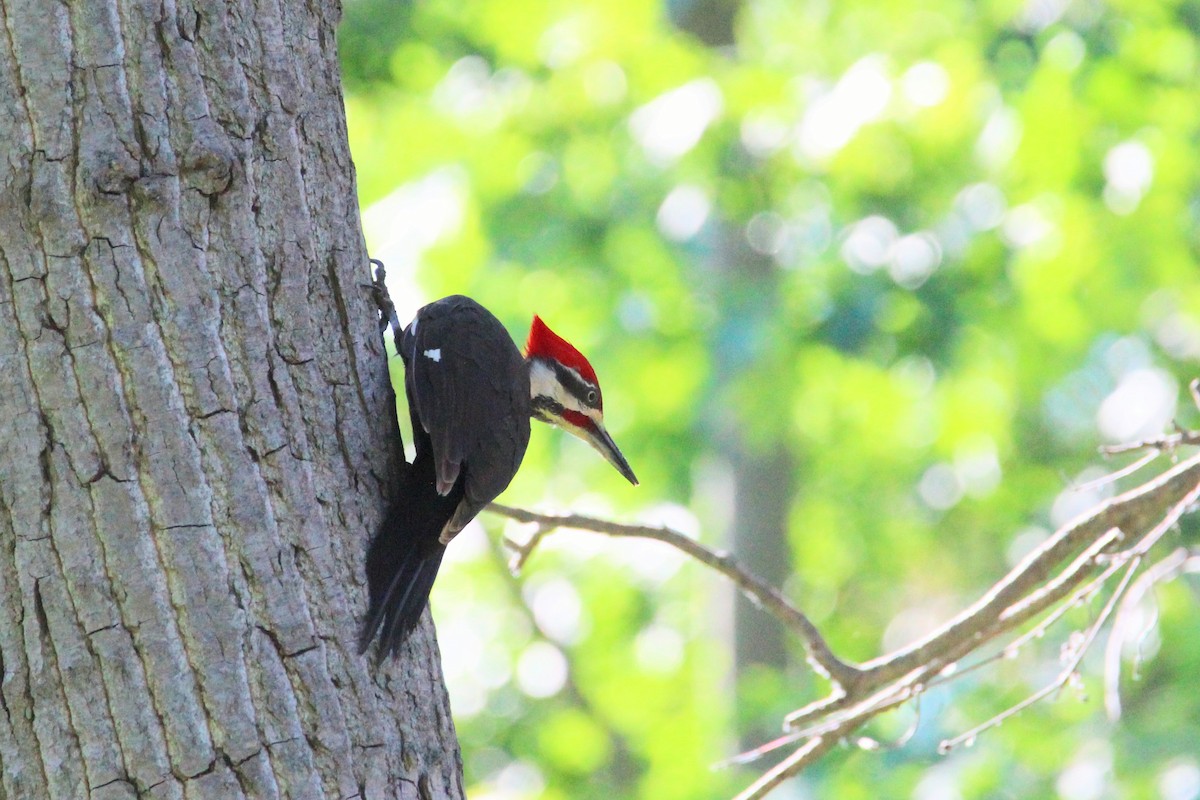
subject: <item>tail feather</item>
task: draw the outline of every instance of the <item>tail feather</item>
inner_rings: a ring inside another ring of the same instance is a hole
[[[377,537],[368,556],[368,581],[371,588],[370,610],[359,640],[359,653],[365,652],[376,635],[380,636],[379,659],[385,659],[393,655],[419,622],[440,565],[444,548],[439,547],[429,554],[421,554],[414,548],[407,548],[398,555],[384,552],[389,543]]]
[[[445,547],[439,540],[442,529],[454,513],[464,493],[462,476],[447,496],[436,492],[431,459],[423,458],[419,450],[417,460],[407,471],[396,500],[389,509],[368,550],[366,568],[369,591],[369,609],[359,640],[359,652],[365,652],[376,635],[380,638],[378,656],[381,661],[394,654],[419,622],[443,557]]]
[[[393,655],[417,624],[426,605],[441,562],[442,550],[438,553],[420,560],[411,576],[400,576],[399,581],[407,583],[405,589],[385,616],[380,637],[380,657],[385,658]]]

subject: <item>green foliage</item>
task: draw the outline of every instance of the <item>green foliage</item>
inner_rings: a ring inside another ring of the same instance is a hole
[[[714,49],[672,24],[668,8],[635,0],[424,0],[399,4],[349,0],[341,36],[350,132],[371,251],[397,276],[413,274],[428,299],[458,291],[480,298],[519,338],[533,311],[589,355],[603,381],[608,425],[643,482],[636,490],[580,443],[539,427],[505,502],[671,522],[719,546],[738,520],[730,480],[782,441],[796,470],[773,478],[787,497],[788,590],[846,657],[866,659],[917,636],[959,609],[1095,493],[1067,491],[1105,441],[1149,435],[1169,420],[1200,355],[1200,178],[1198,174],[1200,1],[1088,3],[747,0],[737,6],[734,46]],[[727,797],[755,773],[707,768],[738,750],[738,731],[764,730],[820,691],[795,647],[790,667],[736,665],[729,639],[732,595],[710,575],[661,547],[562,531],[543,542],[519,583],[507,576],[497,542],[503,526],[484,515],[489,538],[470,530],[455,544],[432,596],[472,797]],[[797,797],[1200,797],[1197,607],[1186,578],[1156,590],[1159,618],[1143,641],[1139,680],[1125,663],[1122,720],[1103,717],[1099,658],[1085,661],[1086,703],[1070,690],[943,758],[936,744],[1024,698],[1056,674],[1058,643],[1097,611],[1083,608],[1027,653],[929,693],[916,734],[904,747],[873,754],[842,748],[797,782]],[[900,735],[912,719],[898,717],[867,732],[882,740]]]

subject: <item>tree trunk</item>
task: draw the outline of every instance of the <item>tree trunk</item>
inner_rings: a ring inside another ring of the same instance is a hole
[[[396,465],[393,399],[369,290],[334,45],[336,3],[0,0],[0,798],[19,798],[462,797],[461,765],[433,637],[413,636],[400,662],[377,670],[354,649],[364,604],[363,556]]]
[[[714,330],[710,350],[714,355],[714,387],[710,394],[708,441],[712,451],[722,454],[733,484],[732,505],[723,539],[743,568],[774,586],[782,586],[791,572],[791,551],[787,540],[788,514],[793,497],[796,459],[787,443],[785,414],[751,420],[752,411],[730,414],[756,392],[743,387],[757,385],[770,356],[771,321],[778,312],[779,272],[772,260],[750,250],[740,228],[725,222],[711,234],[716,243],[704,264],[712,298],[725,325]],[[732,649],[734,653],[733,680],[738,687],[747,675],[764,667],[782,674],[789,664],[786,633],[765,610],[734,592]],[[742,719],[737,730],[741,747],[748,750],[777,735],[777,728]]]

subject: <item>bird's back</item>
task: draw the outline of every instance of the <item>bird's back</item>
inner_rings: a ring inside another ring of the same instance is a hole
[[[530,394],[527,364],[502,323],[486,309],[468,297],[456,294],[425,306],[406,330],[401,345],[406,371],[406,387],[418,450],[424,442],[416,431],[417,425],[428,435],[439,483],[451,486],[465,470],[464,496],[449,533],[453,535],[508,486],[523,458],[530,435]]]

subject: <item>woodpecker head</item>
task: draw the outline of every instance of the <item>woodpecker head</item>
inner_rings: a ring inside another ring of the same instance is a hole
[[[596,374],[588,361],[578,350],[551,330],[535,314],[526,345],[526,358],[529,363],[533,415],[539,420],[560,427],[584,440],[603,455],[633,485],[639,483],[628,463],[604,427],[602,397]]]

